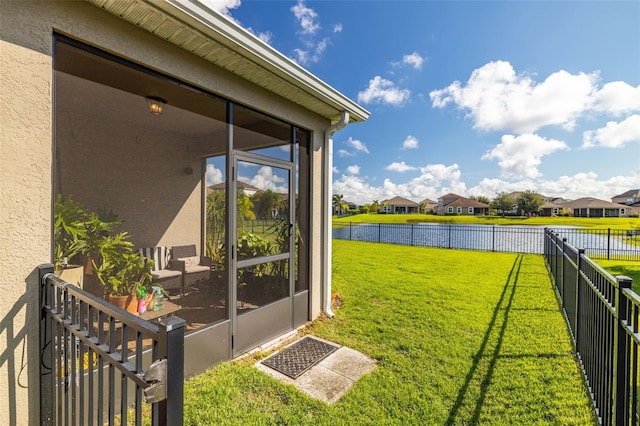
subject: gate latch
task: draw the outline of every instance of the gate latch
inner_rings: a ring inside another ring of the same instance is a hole
[[[150,385],[144,389],[145,401],[148,403],[156,403],[165,400],[167,397],[166,383],[167,375],[167,359],[159,359],[153,362],[145,373],[143,379]]]

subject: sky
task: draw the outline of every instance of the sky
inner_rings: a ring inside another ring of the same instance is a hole
[[[459,195],[495,197],[498,193],[531,190],[546,196],[573,199],[589,197],[610,201],[613,196],[640,187],[640,1],[368,1],[200,0],[225,15],[372,113],[367,121],[350,125],[334,135],[333,191],[347,201],[362,205],[399,196],[419,202],[452,192]]]

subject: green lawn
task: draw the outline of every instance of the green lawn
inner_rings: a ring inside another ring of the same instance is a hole
[[[340,218],[334,217],[333,224],[348,223],[426,223],[482,224],[487,225],[519,225],[542,226],[577,226],[598,228],[625,229],[635,229],[640,228],[640,218],[585,218],[563,217],[532,217],[528,218],[522,217],[478,216],[445,216],[418,214],[360,214],[352,216],[348,216]]]
[[[330,406],[306,396],[293,387],[282,384],[251,366],[259,356],[223,364],[185,383],[185,425],[263,425],[280,424],[311,425],[448,425],[484,424],[507,425],[521,424],[588,425],[596,424],[579,369],[572,353],[568,332],[558,307],[542,256],[492,253],[424,248],[334,240],[333,287],[343,301],[334,319],[321,319],[308,326],[306,331],[360,351],[378,361],[377,369],[357,382],[338,403]]]

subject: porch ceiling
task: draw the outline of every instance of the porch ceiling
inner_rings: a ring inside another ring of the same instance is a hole
[[[366,120],[370,113],[359,105],[337,91],[302,67],[221,14],[208,8],[197,1],[185,0],[84,0],[94,5],[158,36],[222,68],[293,102],[334,122],[338,120],[343,110],[350,112],[350,122],[360,122]]]

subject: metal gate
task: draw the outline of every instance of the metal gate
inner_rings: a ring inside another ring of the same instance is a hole
[[[176,317],[166,318],[153,323],[140,319],[65,281],[53,274],[53,265],[43,265],[39,268],[41,281],[40,361],[41,425],[62,425],[127,424],[131,421],[136,424],[142,424],[143,418],[150,418],[152,425],[183,425],[184,346],[184,320]]]

